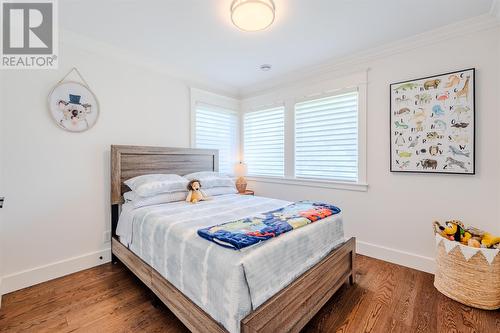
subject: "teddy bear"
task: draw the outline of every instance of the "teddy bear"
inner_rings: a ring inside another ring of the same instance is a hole
[[[209,199],[205,192],[201,189],[201,183],[199,180],[195,179],[190,181],[187,187],[188,191],[189,191],[188,194],[186,198],[186,202],[195,203]]]

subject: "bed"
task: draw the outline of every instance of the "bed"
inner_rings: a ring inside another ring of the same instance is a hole
[[[218,153],[212,150],[129,146],[111,146],[112,179],[111,190],[113,239],[112,244],[113,261],[122,261],[192,332],[298,332],[314,315],[344,282],[354,283],[353,265],[355,250],[355,239],[343,239],[341,216],[333,216],[266,242],[239,251],[223,248],[196,235],[196,229],[247,216],[254,212],[262,212],[285,206],[288,202],[274,199],[234,194],[218,196],[209,201],[194,205],[178,202],[134,209],[123,203],[123,193],[129,189],[122,183],[127,179],[143,174],[160,173],[174,173],[182,175],[192,172],[210,170],[217,171]]]

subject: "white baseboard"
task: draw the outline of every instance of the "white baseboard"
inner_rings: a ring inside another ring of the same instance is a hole
[[[45,265],[7,275],[3,276],[1,284],[0,295],[5,294],[47,281],[70,274],[106,263],[111,261],[111,248],[107,248],[102,250],[97,251]]]
[[[434,258],[422,256],[420,255],[383,246],[369,243],[362,241],[356,241],[357,253],[378,259],[426,272],[433,274],[435,270],[435,262]]]

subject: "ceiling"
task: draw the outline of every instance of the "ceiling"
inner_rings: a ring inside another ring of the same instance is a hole
[[[237,90],[247,88],[302,68],[317,65],[339,57],[400,39],[468,18],[488,13],[494,0],[423,0],[413,1],[391,0],[276,0],[276,22],[266,31],[249,33],[240,31],[231,24],[229,9],[231,0],[69,0],[60,2],[60,24],[63,29],[98,40],[135,55],[154,60],[187,79],[231,87]],[[259,70],[260,64],[272,64],[272,70],[267,72]]]

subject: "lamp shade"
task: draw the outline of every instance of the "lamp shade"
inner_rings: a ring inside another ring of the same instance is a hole
[[[257,31],[265,29],[273,23],[275,18],[275,6],[273,0],[234,0],[231,6],[231,17],[233,24],[243,31]]]
[[[235,176],[238,177],[243,177],[247,175],[247,170],[248,172],[247,165],[244,163],[240,162],[235,165],[235,170],[234,168]]]

